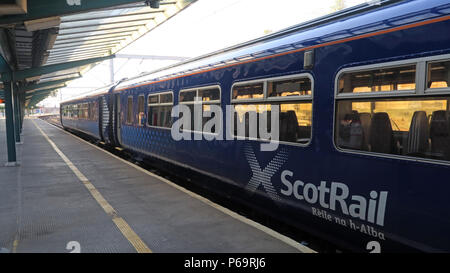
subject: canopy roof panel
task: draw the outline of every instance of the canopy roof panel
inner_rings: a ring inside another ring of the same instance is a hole
[[[66,84],[64,80],[70,81],[80,77],[98,63],[103,57],[108,58],[138,39],[182,10],[197,0],[174,0],[170,1],[148,0],[98,0],[94,1],[72,0],[22,0],[12,4],[0,4],[0,25],[0,53],[9,64],[12,70],[21,75],[19,87],[22,91],[27,89],[27,105],[36,104],[49,94]],[[33,99],[32,94],[37,93],[40,97]],[[54,85],[45,85],[52,82],[58,82]],[[46,86],[55,87],[53,90]],[[51,69],[56,67],[60,70]]]

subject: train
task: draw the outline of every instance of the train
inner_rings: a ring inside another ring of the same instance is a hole
[[[450,88],[450,3],[446,0],[405,0],[401,1],[373,1],[294,26],[257,39],[114,83],[88,95],[61,103],[60,121],[65,129],[84,134],[95,140],[124,150],[138,157],[159,162],[170,170],[193,175],[191,181],[295,227],[299,230],[330,242],[344,250],[359,252],[450,252],[450,244]],[[262,126],[279,132],[269,137],[261,131]],[[263,144],[276,143],[275,149],[262,149]],[[233,117],[230,127],[224,124]],[[191,110],[191,117],[183,109]]]

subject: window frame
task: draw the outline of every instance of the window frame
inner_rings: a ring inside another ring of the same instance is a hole
[[[418,89],[420,88],[418,78],[419,66],[416,62],[406,61],[402,61],[398,62],[391,62],[387,65],[379,64],[368,65],[353,67],[345,68],[339,71],[335,79],[335,99],[348,99],[357,97],[358,98],[388,97],[394,97],[411,95],[416,94]],[[384,68],[386,69],[400,67],[411,65],[415,65],[416,70],[415,75],[415,80],[416,88],[409,90],[380,91],[376,92],[347,93],[339,93],[339,80],[341,75],[345,73],[370,71],[376,69]]]
[[[203,105],[214,104],[219,104],[220,107],[222,107],[222,90],[220,85],[216,84],[214,85],[210,85],[198,87],[184,89],[180,89],[178,93],[178,104],[190,105],[199,104]],[[213,89],[216,88],[219,90],[219,98],[218,100],[206,101],[195,101],[195,98],[199,97],[198,96],[199,90],[212,89]],[[181,93],[185,92],[189,92],[190,91],[196,91],[196,94],[194,98],[194,101],[182,102],[181,103],[180,96],[181,98]],[[182,129],[183,132],[187,132],[201,134],[207,134],[215,136],[219,136],[219,132],[211,133],[200,131],[196,131],[192,128],[195,124],[191,124],[191,129]]]
[[[140,94],[138,95],[137,104],[137,116],[138,114],[137,119],[138,117],[137,121],[139,121],[139,100],[142,96],[143,100],[143,108],[144,116],[146,116],[146,108],[145,110],[146,102],[145,96],[144,94]],[[137,127],[145,127],[146,123],[146,122],[141,125],[142,124],[137,123]]]
[[[129,125],[133,125],[134,119],[134,111],[133,106],[134,108],[134,102],[133,97],[134,96],[131,95],[127,96],[127,113],[125,121],[125,124]],[[131,97],[131,113],[130,118],[131,116],[130,120],[132,121],[128,122],[129,107],[129,103],[128,102]]]
[[[427,87],[428,77],[428,65],[429,63],[444,62],[450,62],[450,53],[448,57],[449,58],[433,60],[429,60],[425,61],[425,81],[424,79],[425,87],[425,92],[426,94],[430,93],[437,94],[445,94],[448,92],[450,92],[450,84],[448,87],[444,88],[429,88]],[[446,56],[448,55],[443,55]]]
[[[243,81],[238,81],[233,83],[230,90],[230,105],[243,104],[265,104],[278,103],[279,105],[285,102],[298,102],[303,103],[301,102],[311,101],[311,135],[307,143],[300,143],[284,141],[279,140],[278,142],[279,144],[303,147],[307,147],[311,145],[313,137],[314,127],[314,92],[315,84],[313,75],[310,73],[299,73],[285,76],[281,76],[269,77],[251,80]],[[286,97],[268,97],[268,82],[286,80],[299,78],[303,78],[306,77],[311,81],[311,95],[288,96]],[[263,84],[263,98],[247,99],[233,99],[233,89],[235,86],[244,85],[255,83],[260,83],[261,81]],[[268,140],[261,139],[259,138],[245,137],[245,140],[248,140],[264,142],[268,142]],[[234,138],[239,138],[233,132],[229,132]]]
[[[147,99],[146,110],[147,111],[146,118],[147,120],[145,124],[147,125],[145,126],[151,128],[155,128],[162,129],[171,130],[171,127],[167,127],[151,125],[150,126],[149,121],[150,120],[148,117],[149,112],[148,109],[150,106],[173,106],[174,104],[174,93],[171,89],[170,91],[166,91],[155,93],[151,93],[147,95]],[[160,96],[166,94],[172,94],[172,102],[170,103],[161,103]],[[157,95],[158,97],[158,103],[148,103],[150,102],[149,98],[150,96],[154,96]]]
[[[335,150],[343,153],[366,156],[384,158],[403,160],[426,163],[433,164],[450,165],[450,161],[428,158],[416,157],[405,155],[390,154],[337,147],[336,138],[336,129],[337,107],[337,102],[341,100],[347,100],[376,99],[403,98],[408,99],[420,97],[426,98],[436,96],[450,95],[450,88],[438,88],[434,89],[426,88],[427,82],[427,75],[428,71],[427,64],[431,62],[450,60],[450,54],[437,55],[418,58],[414,58],[398,61],[382,62],[374,64],[364,65],[358,65],[339,69],[335,76],[334,91],[332,141]],[[356,72],[378,68],[385,68],[416,64],[416,89],[411,91],[372,92],[368,94],[360,93],[349,93],[339,94],[339,79],[341,75],[346,72]]]

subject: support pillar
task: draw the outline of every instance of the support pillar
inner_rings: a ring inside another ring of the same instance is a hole
[[[17,161],[16,158],[16,144],[15,140],[14,121],[13,98],[12,89],[12,83],[9,81],[3,81],[4,85],[5,107],[5,113],[6,117],[5,121],[7,145],[8,159],[7,166],[15,166]],[[4,78],[6,77],[1,77]]]
[[[14,123],[15,135],[15,139],[16,143],[21,144],[22,144],[21,139],[20,133],[21,129],[20,114],[20,108],[19,93],[18,95],[19,90],[16,84],[14,83],[12,84],[13,90],[13,94],[14,100],[13,98],[14,104]]]

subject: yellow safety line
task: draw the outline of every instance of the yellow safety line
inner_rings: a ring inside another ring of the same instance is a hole
[[[56,145],[32,119],[31,121],[50,144],[57,153],[63,160],[83,184],[87,188],[90,193],[107,214],[111,216],[112,220],[127,240],[131,243],[138,253],[153,253],[149,248],[142,240],[133,230],[123,218],[118,216],[118,215],[114,208],[112,207],[95,187],[65,155]]]
[[[12,252],[15,253],[17,253],[17,249],[19,241],[18,238],[17,234],[13,243],[13,248]]]

